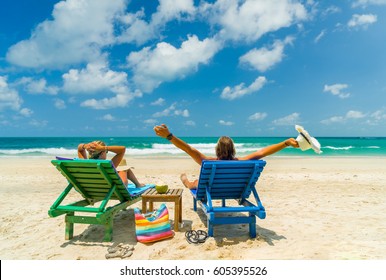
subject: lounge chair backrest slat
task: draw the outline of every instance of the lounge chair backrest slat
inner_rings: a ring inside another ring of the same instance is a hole
[[[130,196],[126,188],[112,164],[110,160],[53,160],[52,162],[63,175],[68,179],[69,175],[65,173],[69,173],[71,177],[71,181],[69,180],[85,198],[90,199],[99,200],[103,199],[111,188],[112,184],[115,184],[117,193],[112,193],[111,199],[122,200],[129,200]]]
[[[206,186],[210,186],[211,199],[231,199],[229,198],[239,199],[249,195],[251,187],[255,185],[265,165],[265,161],[261,160],[253,160],[249,161],[204,161],[202,164],[198,186],[196,195],[198,200],[206,200]]]

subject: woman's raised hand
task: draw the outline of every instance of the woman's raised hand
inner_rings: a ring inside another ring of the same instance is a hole
[[[168,128],[165,124],[161,124],[161,125],[156,126],[153,128],[157,136],[159,136],[163,138],[166,138],[170,133],[169,129]]]

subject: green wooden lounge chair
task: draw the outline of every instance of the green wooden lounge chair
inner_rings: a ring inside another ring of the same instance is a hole
[[[193,197],[193,205],[194,211],[197,211],[197,201],[207,216],[208,235],[213,237],[214,225],[225,224],[249,224],[250,238],[256,238],[256,217],[263,219],[266,217],[266,212],[259,198],[255,185],[266,164],[264,160],[255,160],[243,161],[228,160],[224,161],[203,161],[202,165],[197,189],[191,190]],[[222,217],[216,215],[222,213],[241,213],[243,212],[247,214],[242,216],[238,215],[234,216]],[[239,206],[226,206],[226,200],[238,200]],[[247,199],[252,194],[256,203],[256,205]],[[215,200],[223,201],[220,207],[215,205]]]
[[[103,241],[112,241],[113,219],[115,214],[141,199],[140,194],[132,195],[130,194],[121,180],[110,160],[79,160],[51,160],[52,164],[60,171],[63,176],[67,178],[69,184],[54,203],[48,212],[50,217],[56,217],[65,214],[65,240],[73,238],[74,223],[89,224],[97,224],[105,226],[105,233]],[[64,205],[61,205],[72,189],[76,190],[84,199]],[[109,205],[112,200],[115,204]]]

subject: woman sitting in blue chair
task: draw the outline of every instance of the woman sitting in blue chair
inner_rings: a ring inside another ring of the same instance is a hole
[[[157,136],[159,136],[168,140],[178,148],[187,153],[195,161],[201,166],[203,160],[256,160],[275,153],[289,146],[293,147],[298,148],[299,146],[298,142],[293,138],[289,138],[279,143],[268,146],[243,157],[236,157],[236,151],[233,140],[229,136],[224,136],[220,137],[218,141],[215,149],[216,157],[212,157],[205,155],[193,147],[171,133],[166,125],[162,124],[154,127],[154,130]],[[182,182],[187,188],[192,189],[196,189],[199,180],[189,181],[185,173],[180,176]]]

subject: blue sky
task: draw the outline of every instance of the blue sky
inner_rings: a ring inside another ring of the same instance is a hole
[[[9,0],[0,3],[0,136],[154,136],[152,129],[155,124],[166,123],[177,136],[297,136],[294,125],[299,123],[316,136],[386,136],[386,0],[318,1],[270,0],[220,0],[216,1],[170,0],[149,1],[101,0],[33,1]]]

